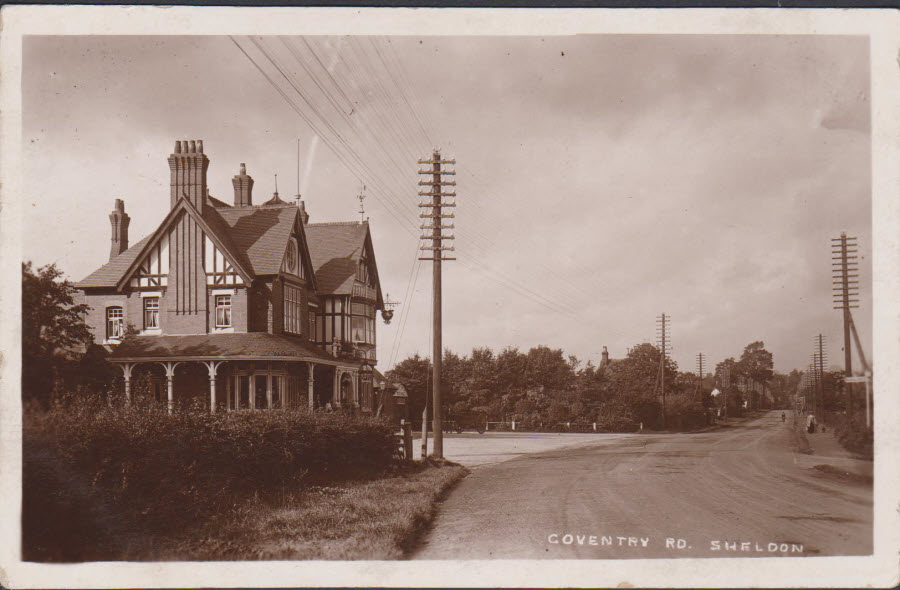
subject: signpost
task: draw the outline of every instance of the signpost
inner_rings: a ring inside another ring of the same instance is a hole
[[[865,397],[866,413],[866,422],[867,428],[871,428],[870,399],[871,393],[870,389],[871,379],[871,371],[867,370],[864,376],[851,376],[843,378],[845,383],[865,383],[866,388],[865,391],[866,399]]]

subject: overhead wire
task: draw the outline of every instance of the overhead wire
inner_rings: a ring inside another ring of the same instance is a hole
[[[296,82],[285,71],[274,57],[261,43],[251,38],[253,43],[278,71],[305,103],[322,122],[326,129],[334,135],[334,141],[308,118],[271,78],[237,41],[232,38],[235,43],[248,58],[301,117],[310,126],[361,181],[362,174],[367,174],[370,178],[376,176],[373,172],[356,153],[348,141],[327,119],[320,109],[315,106],[310,98],[305,95]],[[551,309],[559,309],[558,302],[540,294],[519,283],[515,279],[487,266],[476,256],[470,256],[464,253],[463,258],[469,258],[469,262],[485,271],[488,275],[509,287],[524,297]],[[391,104],[387,98],[387,92],[383,84],[373,79],[375,70],[369,71],[368,82],[375,90],[372,94],[393,113],[405,136],[410,137],[410,128],[405,125],[399,114],[400,109]],[[379,180],[377,190],[384,193],[383,200],[388,211],[401,225],[405,225],[403,218],[409,224],[409,218],[402,213],[402,204],[391,198],[390,190],[383,186]],[[337,102],[323,84],[321,80],[316,78],[303,62],[296,51],[291,51],[292,55],[301,65],[335,110],[342,116],[347,116],[346,112],[338,106]],[[328,75],[333,82],[335,88],[348,103],[354,103],[346,92],[328,70],[313,49],[311,53],[317,63]],[[467,230],[463,234],[470,237],[470,243],[483,253],[487,247],[477,242],[486,239],[485,234]],[[420,130],[427,140],[429,135],[411,102],[404,95],[404,100],[417,122]],[[341,152],[335,144],[341,144],[349,154],[350,158],[354,157],[359,160],[356,167],[347,161],[348,155]],[[354,52],[354,57],[362,70],[367,70],[360,56],[365,53],[360,50]],[[382,61],[385,72],[391,75],[383,54],[377,50],[377,46],[372,42],[377,54]],[[339,59],[349,71],[352,67],[350,62],[339,55]],[[390,130],[390,125],[382,115],[381,120],[381,128]],[[389,152],[388,157],[392,160],[395,167],[399,167],[396,157]],[[405,140],[394,140],[401,150]],[[402,89],[394,77],[395,85],[402,94]],[[312,48],[307,39],[303,40],[307,47]],[[394,134],[386,133],[390,138]],[[353,51],[353,44],[348,44]],[[398,64],[403,65],[398,59]]]

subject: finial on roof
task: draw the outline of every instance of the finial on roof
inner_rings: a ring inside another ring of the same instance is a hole
[[[359,211],[360,215],[360,224],[364,223],[365,219],[364,199],[366,198],[365,193],[365,186],[364,184],[360,193],[357,197],[360,203],[360,207]]]

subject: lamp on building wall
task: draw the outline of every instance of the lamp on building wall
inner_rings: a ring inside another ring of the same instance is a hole
[[[385,299],[383,303],[383,308],[381,312],[382,317],[385,324],[390,324],[392,318],[394,314],[394,309],[400,302],[391,301],[389,294],[386,294]]]

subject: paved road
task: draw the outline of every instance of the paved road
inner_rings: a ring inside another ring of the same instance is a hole
[[[529,455],[475,469],[443,502],[433,528],[416,559],[722,557],[826,555],[864,555],[872,552],[872,487],[868,482],[845,478],[815,468],[815,456],[797,455],[796,435],[781,420],[779,411],[722,430],[696,434],[633,435],[613,441]]]
[[[496,432],[488,432],[481,434],[467,432],[459,434],[444,433],[444,457],[467,467],[478,467],[497,463],[530,454],[590,444],[614,444],[621,440],[636,436],[632,434],[562,433]],[[421,439],[414,439],[413,444],[413,459],[419,459],[421,455]],[[429,437],[428,452],[433,451],[433,440]]]

